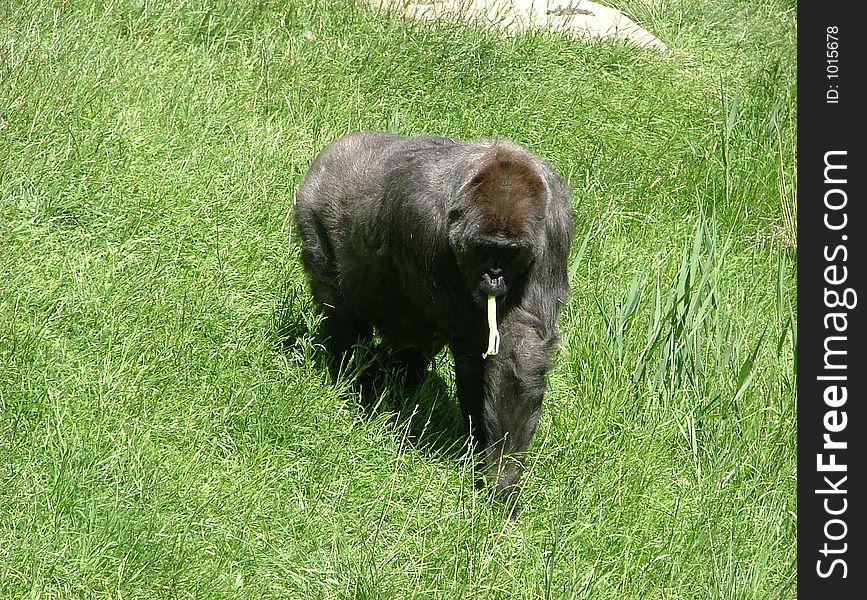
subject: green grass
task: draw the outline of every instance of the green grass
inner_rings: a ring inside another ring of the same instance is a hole
[[[788,0],[616,2],[667,41],[669,54],[534,33],[501,40],[494,33],[447,25],[417,25],[389,19],[341,2],[65,1],[5,2],[0,12],[0,596],[11,598],[419,598],[754,599],[795,597],[795,271],[794,267],[795,11]],[[363,411],[344,381],[333,382],[314,359],[310,332],[315,322],[287,215],[295,188],[315,152],[337,135],[361,128],[470,137],[496,135],[514,138],[552,161],[571,182],[579,218],[571,264],[573,294],[561,321],[563,345],[531,452],[519,520],[511,523],[486,492],[473,489],[472,467],[458,450],[449,450],[458,420],[447,354],[437,363],[447,387]],[[288,331],[301,335],[293,344],[279,344]]]

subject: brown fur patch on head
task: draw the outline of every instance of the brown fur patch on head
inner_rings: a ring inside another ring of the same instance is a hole
[[[538,217],[544,207],[546,189],[545,184],[531,158],[512,149],[494,146],[480,159],[481,167],[468,185],[468,195],[470,203],[478,207],[481,213],[480,232],[484,235],[514,238],[526,235],[530,222]]]

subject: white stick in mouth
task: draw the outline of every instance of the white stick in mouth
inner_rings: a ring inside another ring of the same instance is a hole
[[[484,359],[491,355],[495,355],[499,353],[500,339],[500,335],[497,328],[496,311],[496,299],[494,295],[489,295],[487,301],[487,317],[489,329],[488,346],[486,352],[482,355]]]

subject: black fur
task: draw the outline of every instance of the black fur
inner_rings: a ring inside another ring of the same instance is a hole
[[[572,238],[572,218],[567,187],[546,162],[509,140],[460,141],[437,137],[409,137],[369,132],[347,135],[326,147],[315,159],[295,196],[295,221],[302,240],[302,259],[315,299],[324,317],[321,334],[335,368],[357,342],[369,341],[375,327],[404,364],[422,371],[446,344],[454,357],[457,393],[467,429],[485,461],[487,473],[502,494],[513,490],[522,472],[518,455],[527,449],[537,424],[551,359],[558,337],[555,322],[568,293],[567,260]],[[483,358],[488,338],[485,301],[489,293],[497,297],[501,346],[499,354]]]

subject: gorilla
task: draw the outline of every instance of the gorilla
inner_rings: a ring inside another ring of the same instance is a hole
[[[405,136],[376,132],[358,132],[336,139],[318,154],[296,192],[293,217],[301,240],[301,258],[313,297],[322,315],[320,335],[333,370],[337,370],[357,343],[370,343],[375,329],[397,364],[420,374],[447,344],[454,360],[456,391],[467,433],[496,494],[509,499],[517,489],[522,467],[520,456],[528,447],[539,420],[546,379],[558,339],[557,319],[568,293],[567,261],[572,241],[573,220],[568,187],[547,162],[506,138],[465,141],[429,136]]]

